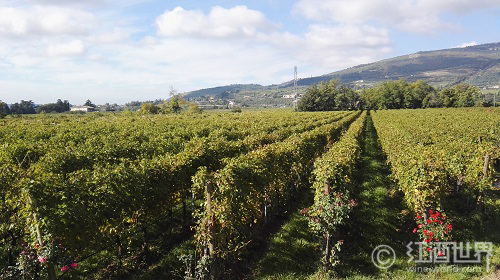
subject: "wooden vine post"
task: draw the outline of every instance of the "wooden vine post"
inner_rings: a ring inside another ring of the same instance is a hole
[[[206,228],[208,235],[208,254],[211,258],[214,254],[215,244],[214,221],[212,205],[213,185],[210,183],[206,185],[206,209],[207,215]]]
[[[117,252],[118,266],[117,271],[119,274],[122,267],[123,263],[123,261],[122,263],[123,251],[123,246],[121,240],[120,234],[116,234],[115,239],[115,240],[117,247]]]
[[[329,262],[330,257],[331,253],[330,238],[330,234],[327,232],[326,232],[324,237],[325,247],[325,264],[328,264]],[[330,183],[329,185],[328,181],[325,181],[323,189],[324,195],[325,195],[329,196],[331,192]],[[330,267],[326,267],[325,268],[328,272],[329,268]]]
[[[214,189],[213,183],[211,181],[206,184],[206,210],[207,216],[205,225],[205,229],[207,234],[207,250],[205,250],[205,256],[210,258],[211,262],[209,266],[210,279],[216,279],[218,274],[216,267],[215,251],[216,247],[216,240],[215,227],[214,229],[215,223],[214,214],[212,202],[212,198]]]
[[[489,169],[489,165],[491,157],[491,155],[486,153],[483,168],[483,175],[482,179],[484,180],[487,178]],[[485,206],[484,199],[482,195],[480,195],[478,199],[478,201],[481,211],[482,212],[484,213],[486,211]]]
[[[40,247],[43,247],[44,245],[43,239],[43,235],[39,225],[39,218],[37,212],[38,206],[36,198],[30,192],[28,196],[28,203],[32,212],[33,220],[34,220],[35,232],[37,240],[38,243]],[[58,279],[56,277],[54,265],[51,261],[50,258],[46,263],[47,265],[48,277],[49,280],[54,280]]]
[[[490,153],[489,155],[488,153],[485,157],[483,168],[483,179],[487,179],[486,178],[488,174],[489,164],[491,157]]]

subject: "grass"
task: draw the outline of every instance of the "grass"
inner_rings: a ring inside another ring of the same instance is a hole
[[[134,276],[129,279],[134,280],[144,280],[177,279],[183,279],[185,271],[185,264],[180,258],[180,257],[194,254],[195,246],[193,237],[182,243],[171,250],[157,263],[149,267],[140,274]]]
[[[263,257],[258,263],[251,278],[254,279],[306,279],[308,275],[314,273],[317,269],[320,257],[318,249],[318,239],[309,231],[307,218],[295,211],[289,221],[283,225],[281,229],[273,236],[269,243],[268,249]]]
[[[349,221],[347,236],[341,258],[345,261],[337,269],[337,277],[359,277],[372,276],[379,278],[384,276],[384,271],[380,271],[377,267],[373,265],[371,256],[373,249],[380,245],[389,245],[394,249],[397,255],[404,255],[406,250],[405,245],[407,241],[404,226],[409,222],[402,201],[402,197],[390,176],[391,172],[379,143],[377,134],[370,117],[368,117],[363,142],[363,148],[362,157],[358,167],[357,182],[358,188],[355,197],[359,203]],[[401,266],[397,262],[393,266]]]

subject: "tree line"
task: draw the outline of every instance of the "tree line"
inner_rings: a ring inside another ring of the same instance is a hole
[[[403,79],[395,81],[387,81],[379,84],[372,88],[356,92],[347,86],[341,84],[335,80],[328,82],[322,82],[307,89],[306,93],[299,101],[297,107],[297,111],[316,111],[349,110],[370,109],[374,110],[381,109],[405,109],[428,108],[453,107],[492,106],[494,102],[484,100],[478,87],[463,83],[450,87],[438,89],[423,81],[418,81],[410,83]]]
[[[27,114],[46,113],[60,113],[70,111],[71,105],[67,100],[61,101],[63,100],[59,99],[54,103],[50,103],[38,106],[31,100],[27,101],[26,100],[22,100],[19,102],[13,104],[9,107],[5,102],[0,101],[0,119],[10,114],[15,115]]]

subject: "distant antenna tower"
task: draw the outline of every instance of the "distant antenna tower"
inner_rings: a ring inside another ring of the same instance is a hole
[[[297,106],[298,100],[297,81],[297,66],[294,66],[294,99],[293,104],[294,102],[294,107],[296,110]]]
[[[297,66],[295,66],[294,69],[294,92],[296,96],[297,94]]]

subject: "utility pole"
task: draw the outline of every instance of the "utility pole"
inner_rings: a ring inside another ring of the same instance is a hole
[[[297,80],[297,66],[294,66],[294,102],[293,100],[294,109],[297,109],[298,101],[298,97]]]

